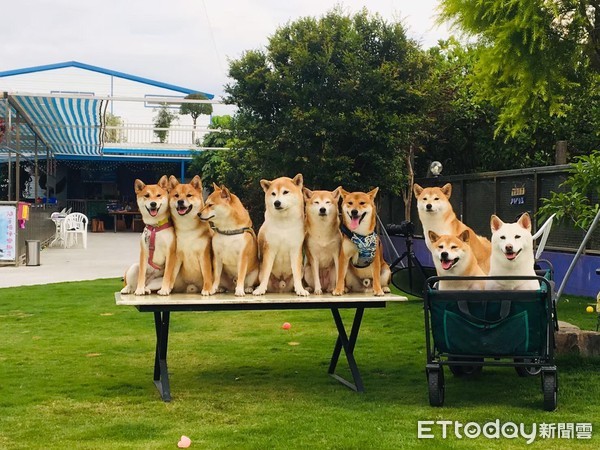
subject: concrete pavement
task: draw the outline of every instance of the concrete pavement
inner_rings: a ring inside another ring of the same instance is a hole
[[[69,281],[78,281],[122,277],[128,267],[139,259],[139,247],[140,233],[107,231],[103,233],[88,233],[87,250],[80,247],[66,249],[54,247],[43,249],[40,254],[40,266],[13,266],[0,267],[0,288],[5,287],[45,284]]]

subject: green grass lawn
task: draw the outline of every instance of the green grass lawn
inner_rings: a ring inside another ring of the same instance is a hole
[[[113,293],[121,287],[117,279],[18,288],[0,289],[0,449],[176,449],[180,435],[190,436],[193,449],[280,449],[523,448],[600,448],[600,360],[561,356],[558,360],[560,387],[557,412],[544,412],[539,378],[519,378],[512,368],[485,368],[482,376],[474,379],[453,378],[446,369],[446,401],[443,408],[429,407],[424,367],[426,359],[422,303],[417,300],[366,311],[355,354],[367,392],[358,395],[326,374],[336,334],[330,311],[268,311],[201,313],[172,313],[169,345],[172,403],[162,403],[152,381],[155,338],[153,316],[130,307],[115,307]],[[524,438],[501,439],[441,437],[441,428],[434,428],[436,439],[417,439],[418,420],[474,422],[482,424],[495,421],[523,423],[529,430],[533,424],[593,423],[592,442],[574,439],[539,439],[527,446]],[[590,299],[565,296],[559,305],[559,318],[587,329],[595,329],[596,315],[584,313]],[[282,322],[291,322],[291,330],[280,329]],[[346,366],[342,356],[339,367],[344,375]]]

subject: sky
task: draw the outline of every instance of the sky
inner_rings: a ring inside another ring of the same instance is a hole
[[[23,0],[6,2],[0,11],[3,37],[0,41],[0,71],[68,61],[77,61],[214,94],[219,98],[224,92],[223,86],[232,81],[227,76],[229,61],[237,59],[247,50],[264,49],[269,39],[278,28],[305,16],[320,17],[337,6],[352,14],[366,7],[370,13],[379,13],[386,21],[399,21],[404,25],[409,37],[420,43],[424,49],[430,47],[450,34],[447,27],[434,25],[438,0],[231,0],[224,1],[201,0]]]

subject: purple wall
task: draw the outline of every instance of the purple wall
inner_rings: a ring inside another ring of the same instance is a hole
[[[592,255],[581,255],[565,287],[563,294],[567,294],[591,297],[595,298],[600,290],[600,276],[596,274],[596,269],[600,268],[600,256]],[[569,266],[575,255],[574,253],[565,253],[553,251],[544,251],[542,254],[542,259],[547,259],[552,263],[555,272],[556,290],[559,287]],[[425,244],[423,239],[413,238],[413,249],[416,256],[423,266],[433,266],[433,261],[430,253]],[[405,238],[393,236],[391,238],[394,246],[400,255],[405,251]],[[393,261],[395,258],[395,253],[388,248],[385,253],[387,261]]]

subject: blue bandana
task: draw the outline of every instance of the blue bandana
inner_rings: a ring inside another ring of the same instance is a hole
[[[341,231],[357,246],[358,252],[358,256],[356,260],[351,262],[355,268],[366,268],[374,261],[377,245],[377,234],[374,232],[368,235],[360,235],[353,232],[343,225],[341,225]]]

